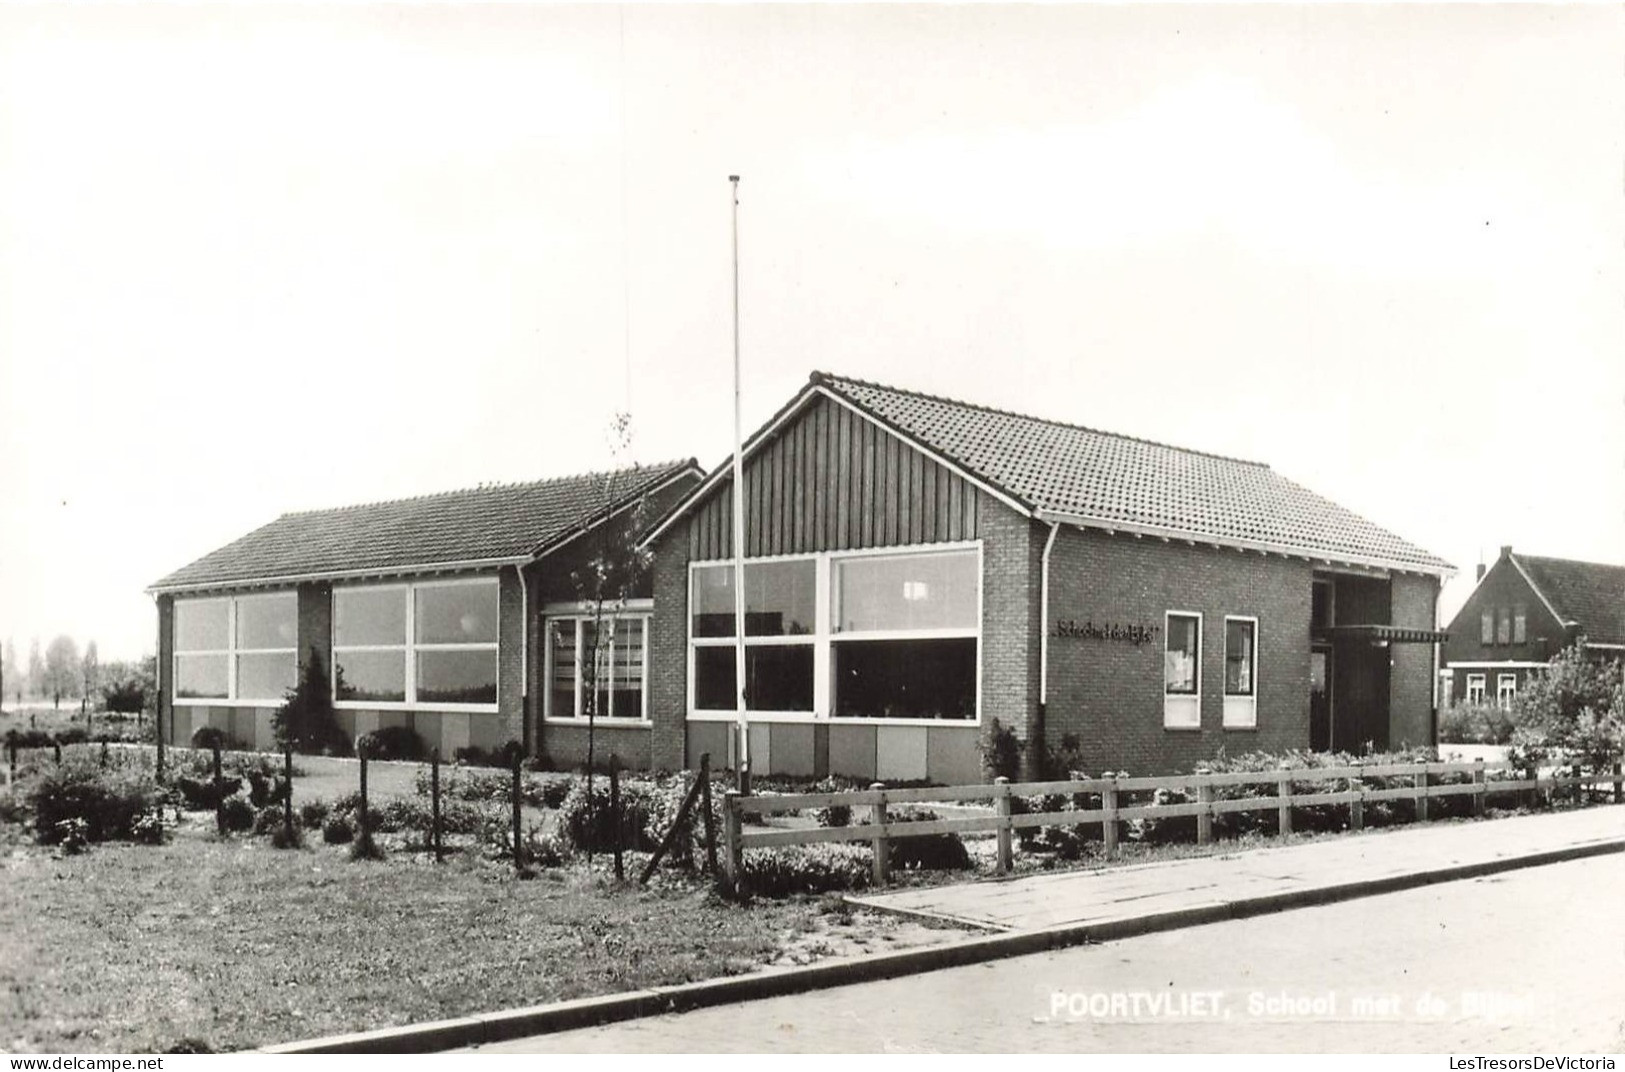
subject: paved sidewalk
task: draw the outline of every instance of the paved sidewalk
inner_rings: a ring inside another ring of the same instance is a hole
[[[1003,931],[1028,931],[1141,917],[1203,906],[1218,906],[1388,879],[1540,853],[1615,843],[1625,852],[1625,806],[1597,806],[1573,811],[1470,822],[1446,822],[1184,860],[855,896],[850,901],[887,910],[951,919]]]

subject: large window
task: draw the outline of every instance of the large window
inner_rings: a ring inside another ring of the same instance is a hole
[[[1480,617],[1480,627],[1481,644],[1489,645],[1494,643],[1494,615],[1492,610],[1483,610]]]
[[[980,627],[980,575],[978,550],[957,549],[885,554],[835,554],[745,563],[745,698],[751,712],[861,718],[974,720],[977,716]],[[734,712],[737,701],[733,565],[718,562],[693,567],[690,620],[692,705],[696,712]]]
[[[1520,605],[1514,608],[1513,623],[1513,642],[1519,644],[1525,643],[1527,639],[1527,610],[1525,606]]]
[[[1256,726],[1257,712],[1256,677],[1258,664],[1257,649],[1257,619],[1249,617],[1225,617],[1225,670],[1223,723],[1226,728],[1252,728]]]
[[[1483,704],[1486,690],[1486,674],[1479,673],[1466,675],[1465,701],[1470,704]]]
[[[409,584],[342,587],[333,591],[334,700],[354,705],[375,704],[410,704],[494,708],[497,699],[498,619],[498,584],[494,578]]]
[[[174,692],[177,700],[220,700],[247,703],[280,703],[297,678],[297,597],[292,591],[259,595],[179,600],[175,603],[174,632]]]
[[[1508,673],[1497,674],[1497,705],[1503,709],[1510,709],[1513,704],[1517,690],[1517,675]]]
[[[590,714],[597,718],[645,720],[647,716],[645,673],[647,662],[647,616],[611,616],[596,620],[590,616],[550,617],[546,630],[548,648],[546,717],[556,719],[587,718]]]
[[[1201,614],[1185,612],[1167,612],[1165,622],[1164,694],[1164,725],[1168,728],[1198,728],[1200,724],[1200,676]]]
[[[1509,607],[1501,607],[1498,611],[1498,616],[1496,640],[1497,644],[1503,645],[1511,643],[1511,613]]]

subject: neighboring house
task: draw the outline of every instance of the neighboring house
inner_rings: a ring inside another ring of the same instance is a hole
[[[1595,653],[1625,654],[1625,566],[1517,554],[1510,546],[1502,546],[1497,561],[1487,570],[1480,564],[1477,584],[1449,627],[1450,636],[1443,648],[1444,665],[1440,679],[1445,702],[1495,702],[1508,707],[1531,675],[1545,667],[1556,653],[1578,642]]]
[[[1432,745],[1437,597],[1448,563],[1274,472],[1270,467],[816,372],[808,384],[744,444],[746,663],[752,768],[759,773],[964,782],[982,778],[978,743],[995,720],[1024,740],[1026,774],[1036,770],[1039,744],[1058,751],[1073,745],[1082,768],[1147,774],[1189,768],[1219,752]],[[648,533],[656,573],[650,644],[654,766],[694,764],[701,751],[731,763],[736,744],[731,466],[725,462]]]
[[[271,717],[313,651],[332,676],[340,725],[352,737],[386,725],[408,725],[449,760],[460,747],[495,749],[512,740],[564,764],[584,762],[586,737],[577,651],[592,651],[593,607],[581,603],[575,576],[605,543],[623,545],[694,486],[703,474],[693,460],[543,481],[489,486],[388,502],[287,514],[151,585],[158,604],[161,725],[167,740],[184,745],[197,728],[210,724],[251,747],[273,747]],[[616,620],[601,686],[599,747],[641,767],[650,763],[644,668],[651,589],[647,574]]]

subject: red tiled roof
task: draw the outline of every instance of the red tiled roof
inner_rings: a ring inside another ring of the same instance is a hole
[[[1514,552],[1510,555],[1564,623],[1577,623],[1587,639],[1595,643],[1616,644],[1625,643],[1625,566],[1534,556]]]
[[[614,507],[630,501],[688,470],[699,471],[693,459],[526,483],[498,484],[390,501],[286,514],[157,581],[153,590],[280,579],[532,557]],[[608,477],[613,477],[612,503],[605,495]]]
[[[1449,563],[1271,470],[1267,465],[1215,455],[823,373],[814,373],[812,381],[960,467],[1035,513],[1087,519],[1104,527],[1139,528],[1222,543],[1279,550],[1311,556],[1435,572],[1452,570]]]

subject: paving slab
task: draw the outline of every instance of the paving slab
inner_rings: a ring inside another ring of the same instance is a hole
[[[1603,806],[1579,810],[1477,821],[1444,822],[1305,841],[1282,846],[1169,861],[850,896],[852,902],[887,911],[950,919],[998,931],[1038,930],[1162,912],[1207,903],[1232,903],[1393,878],[1454,866],[1471,866],[1508,858],[1617,841],[1625,848],[1625,807]]]

